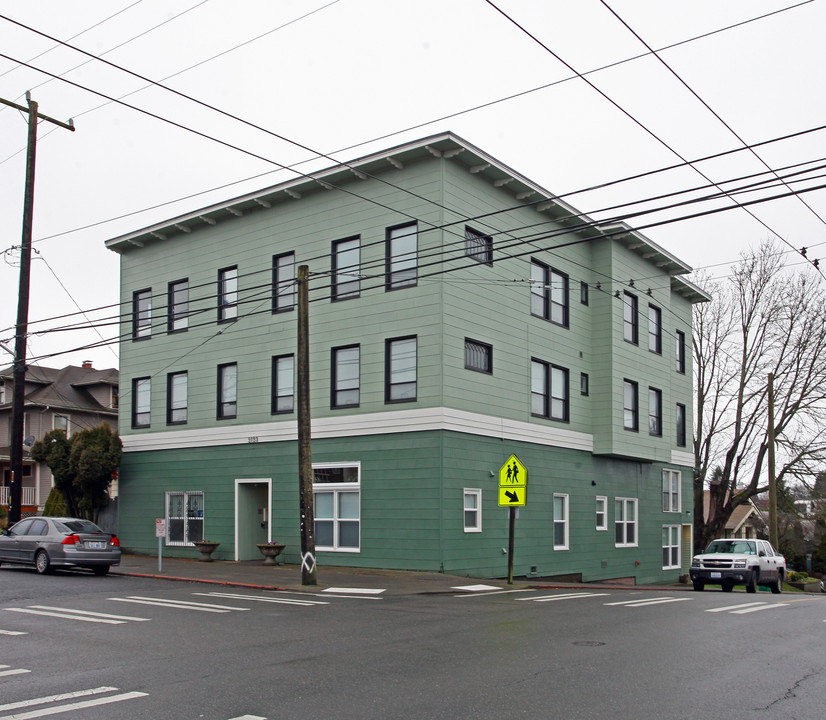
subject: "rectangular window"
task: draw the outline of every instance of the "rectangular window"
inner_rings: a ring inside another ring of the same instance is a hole
[[[385,403],[406,402],[415,401],[417,397],[417,337],[412,337],[391,339],[386,341],[386,378]]]
[[[633,498],[615,498],[615,547],[637,547],[637,499]]]
[[[355,407],[359,406],[360,374],[360,345],[354,345],[345,347],[333,348],[331,352],[332,379],[331,386],[332,390],[331,407]]]
[[[294,356],[290,355],[276,356],[272,358],[272,395],[271,414],[290,413],[294,410]]]
[[[218,273],[218,322],[228,322],[237,319],[238,311],[238,273],[237,266],[222,269]]]
[[[237,363],[222,364],[218,366],[218,382],[217,419],[229,419],[237,417]]]
[[[623,298],[624,337],[625,341],[638,345],[638,298],[625,290]]]
[[[639,427],[638,410],[638,383],[625,379],[623,384],[624,404],[624,416],[623,427],[627,430],[637,431]]]
[[[663,469],[662,475],[663,512],[681,512],[681,473],[676,470]]]
[[[662,436],[662,391],[658,389],[649,387],[649,434],[653,436]]]
[[[110,406],[116,410],[119,406],[119,390],[118,386],[112,386],[111,389],[110,402]]]
[[[5,404],[6,402],[6,389],[4,381],[0,381],[0,405]]]
[[[661,309],[653,305],[649,304],[648,332],[649,342],[649,350],[660,355],[662,352],[662,338],[661,315]]]
[[[180,332],[187,330],[188,326],[189,300],[189,290],[188,279],[185,279],[169,283],[168,290],[168,309],[167,328],[169,333]]]
[[[132,428],[150,427],[150,412],[150,402],[151,380],[148,376],[144,378],[135,378],[132,382]]]
[[[468,533],[473,532],[482,532],[481,503],[481,489],[469,489],[465,488],[463,491],[463,514],[464,532]]]
[[[685,336],[684,332],[677,330],[675,334],[676,336],[676,370],[678,373],[685,374],[686,370],[686,359]]]
[[[488,344],[465,338],[465,369],[492,374],[492,346]]]
[[[413,223],[386,229],[386,290],[393,290],[417,285],[417,223]]]
[[[603,496],[598,496],[596,499],[596,530],[601,531],[605,531],[608,529],[607,520],[607,497]]]
[[[344,552],[358,552],[360,548],[360,464],[313,464],[313,482],[315,521],[315,541],[317,549]]]
[[[465,225],[465,255],[481,263],[493,265],[493,242],[492,237],[483,234]]]
[[[672,525],[670,526],[663,526],[662,531],[663,565],[663,570],[674,569],[680,568],[680,525]]]
[[[554,542],[554,550],[569,550],[568,496],[567,494],[554,494],[553,499],[553,520]]]
[[[188,377],[187,372],[178,372],[167,374],[167,424],[182,424],[187,422],[188,388]]]
[[[273,302],[272,309],[273,313],[288,310],[292,310],[295,304],[295,258],[293,252],[273,256]]]
[[[561,326],[568,327],[569,322],[568,315],[568,276],[534,259],[531,265],[531,313],[536,316],[550,321]]]
[[[531,415],[557,420],[568,421],[569,417],[569,403],[568,370],[533,358],[531,364]]]
[[[185,546],[204,539],[204,492],[166,492],[166,510],[167,530],[166,545],[175,546]]]
[[[53,429],[63,431],[68,439],[71,435],[71,426],[70,417],[66,415],[53,415]]]
[[[585,282],[580,282],[580,300],[581,304],[585,305],[589,305],[589,285]]]
[[[676,445],[680,447],[686,447],[686,405],[678,403],[676,405]]]
[[[144,289],[133,293],[133,340],[148,339],[151,335],[151,308],[152,306],[151,289]]]
[[[360,240],[358,236],[332,242],[332,300],[340,300],[359,297],[360,292]]]
[[[580,392],[582,396],[589,396],[589,375],[586,373],[580,373]]]

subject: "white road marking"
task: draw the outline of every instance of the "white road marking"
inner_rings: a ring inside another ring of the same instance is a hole
[[[0,665],[0,676],[8,676],[22,674],[26,674],[32,671],[25,669],[8,669],[12,667],[8,665]]]
[[[455,586],[450,589],[461,590],[471,592],[480,592],[490,590],[497,590],[500,588],[497,586],[493,586],[481,584],[474,585],[460,586]]]
[[[232,720],[268,720],[264,717],[260,716],[249,715],[245,715],[243,716],[238,716],[240,717],[229,719]]]
[[[0,635],[15,636],[24,635],[29,634],[26,632],[18,631],[14,631],[4,630],[0,629]]]
[[[753,607],[758,606],[764,605],[764,602],[751,602],[749,603],[719,607],[711,609],[706,610],[706,612],[728,612],[736,609]]]
[[[619,606],[624,605],[630,607],[643,607],[647,606],[674,602],[687,601],[692,600],[692,598],[648,598],[643,599],[605,603],[606,606]]]
[[[89,622],[94,622],[106,624],[124,624],[128,621],[89,617],[78,615],[73,615],[66,612],[57,612],[33,609],[34,608],[6,608],[7,611],[53,617]]]
[[[30,607],[38,609],[49,610],[60,612],[104,618],[127,621],[134,621],[138,622],[145,621],[150,621],[150,618],[116,615],[98,612],[87,611],[68,608],[64,608],[49,606],[35,605]]]
[[[165,607],[177,609],[195,610],[204,612],[223,613],[234,611],[248,611],[249,608],[193,602],[188,601],[165,599],[158,599],[139,596],[131,596],[123,598],[109,598],[109,600],[116,601]]]
[[[560,600],[577,599],[581,598],[609,596],[611,593],[569,593],[567,594],[543,596],[535,598],[519,598],[519,600],[526,600],[540,602],[546,602]]]
[[[787,607],[787,605],[780,603],[775,603],[773,604],[768,604],[758,607],[749,608],[738,610],[732,611],[731,615],[732,614],[745,614],[764,610],[782,608]]]
[[[33,706],[53,702],[57,702],[95,694],[117,691],[119,688],[103,686],[102,687],[49,696],[4,704],[0,704],[0,711],[10,710]]]
[[[484,592],[470,593],[464,593],[455,595],[452,597],[484,597],[493,595],[532,592],[534,591],[531,589],[515,589],[511,590],[501,590]],[[519,598],[522,599],[529,599],[527,598]]]
[[[349,588],[331,587],[321,591],[322,593],[334,593],[346,595],[348,594],[361,595],[367,595],[380,594],[386,591],[385,589],[375,588]]]
[[[29,720],[50,715],[117,702],[146,696],[148,693],[138,692],[129,692],[116,695],[88,700],[47,708],[9,715],[0,716],[0,720]]]
[[[326,605],[330,603],[322,601],[287,598],[258,596],[227,593],[209,592],[211,593],[192,593],[195,595],[213,597],[224,597],[232,599],[238,599],[256,601],[260,602],[288,604],[305,606],[320,605]]]

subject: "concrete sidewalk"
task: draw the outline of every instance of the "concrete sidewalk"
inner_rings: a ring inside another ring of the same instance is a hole
[[[129,555],[123,554],[120,565],[111,569],[112,574],[159,578],[255,589],[301,591],[311,593],[333,588],[383,590],[382,595],[406,595],[456,592],[455,587],[483,585],[503,589],[524,589],[536,586],[540,583],[515,580],[512,586],[503,579],[481,579],[455,576],[439,573],[322,566],[317,569],[317,586],[302,585],[301,569],[299,565],[284,564],[269,566],[263,565],[263,560],[203,562],[195,559],[163,558],[159,573],[157,557]]]

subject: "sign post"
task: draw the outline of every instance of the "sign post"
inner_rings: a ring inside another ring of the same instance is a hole
[[[517,507],[526,505],[528,471],[515,455],[511,455],[499,471],[499,506],[509,507],[508,567],[508,584],[513,584],[514,538]]]
[[[162,541],[167,535],[167,524],[165,519],[155,519],[155,533],[158,540],[158,572],[162,573]]]

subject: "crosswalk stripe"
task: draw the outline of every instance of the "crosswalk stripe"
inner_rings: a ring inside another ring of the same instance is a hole
[[[249,608],[238,607],[186,601],[166,599],[156,599],[139,596],[132,596],[124,598],[109,598],[109,600],[115,601],[149,605],[179,609],[194,610],[206,612],[221,613],[225,613],[233,611],[247,611]]]
[[[267,720],[267,719],[261,716],[247,715],[243,715],[245,716],[238,716],[240,717],[229,719],[232,720]]]
[[[34,608],[6,608],[7,611],[24,613],[29,614],[75,620],[89,622],[94,622],[106,624],[125,624],[126,621],[103,618],[89,617],[78,615],[73,615],[66,612],[57,612],[33,609]]]
[[[648,605],[652,605],[672,602],[687,601],[693,598],[655,598],[648,598],[620,601],[609,603],[605,603],[606,606],[620,606],[624,605],[632,607],[642,607]]]
[[[313,600],[309,600],[275,597],[267,597],[238,594],[210,592],[211,593],[192,593],[195,595],[213,597],[224,597],[232,599],[238,599],[247,600],[270,603],[275,603],[299,605],[303,606],[322,605],[330,604],[328,602]]]
[[[0,711],[4,711],[11,710],[43,704],[62,701],[90,695],[117,691],[119,688],[104,686],[101,687],[61,694],[3,704],[0,704]]]
[[[561,600],[578,599],[592,597],[608,596],[611,593],[570,593],[568,594],[544,596],[533,598],[519,598],[519,600],[528,600],[538,602],[547,602]]]
[[[81,610],[69,608],[64,608],[49,606],[35,605],[30,607],[38,609],[58,611],[59,612],[69,612],[74,614],[119,620],[140,622],[143,621],[150,621],[150,618],[115,615],[106,613]]]
[[[50,715],[102,705],[147,696],[147,693],[139,692],[128,692],[122,694],[98,698],[57,706],[10,715],[6,715],[0,716],[0,720],[29,720]]]
[[[380,594],[386,591],[385,589],[369,588],[352,588],[330,587],[320,591],[325,593],[344,594],[365,595]]]
[[[31,672],[30,670],[26,669],[9,669],[12,667],[8,665],[0,665],[0,676],[8,676],[21,674],[25,674]]]
[[[731,615],[732,614],[745,614],[764,610],[782,608],[787,607],[787,605],[780,603],[775,603],[773,604],[768,604],[758,607],[749,608],[732,611]]]
[[[764,605],[764,602],[751,602],[749,603],[719,607],[706,610],[706,612],[729,612],[737,609],[746,608]]]
[[[513,589],[509,590],[500,590],[480,592],[465,592],[454,595],[453,597],[485,597],[493,595],[523,593],[535,592],[531,589]],[[527,598],[518,598],[522,600]]]
[[[20,631],[14,631],[4,630],[0,629],[0,635],[15,636],[25,635],[29,633],[26,632]]]

